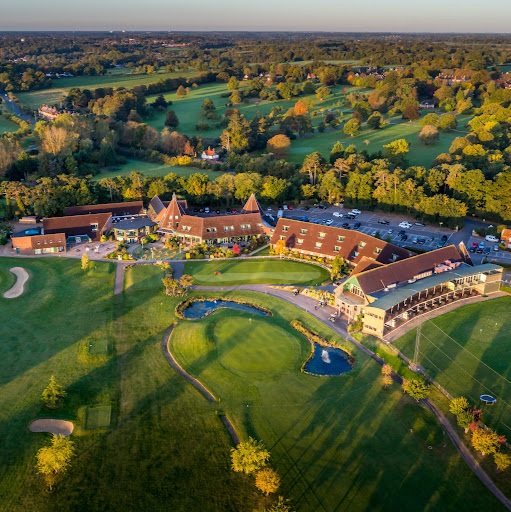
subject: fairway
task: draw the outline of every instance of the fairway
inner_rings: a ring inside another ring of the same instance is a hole
[[[112,169],[104,170],[92,178],[92,181],[98,181],[104,178],[110,178],[120,176],[128,177],[133,172],[137,172],[146,177],[160,176],[164,177],[170,173],[173,173],[179,176],[188,177],[192,174],[197,173],[206,174],[212,181],[224,173],[215,171],[193,167],[169,166],[136,160],[128,160],[127,163]]]
[[[111,406],[93,406],[87,408],[86,417],[85,428],[89,430],[92,429],[107,428],[110,426],[111,418]]]
[[[6,133],[14,132],[18,130],[19,126],[15,123],[1,116],[0,117],[0,135]]]
[[[20,93],[16,93],[16,96],[22,105],[32,109],[37,109],[43,104],[58,105],[62,96],[66,94],[71,88],[76,87],[83,89],[93,90],[97,88],[109,87],[114,88],[122,87],[130,89],[137,85],[145,85],[169,78],[176,78],[180,77],[189,78],[197,75],[197,71],[188,71],[164,72],[149,74],[130,74],[129,69],[121,70],[115,70],[111,69],[106,75],[90,76],[78,76],[58,79],[53,77],[51,88]]]
[[[483,420],[490,426],[494,427],[509,438],[511,434],[511,361],[509,349],[511,326],[511,297],[508,296],[465,306],[445,314],[423,324],[422,331],[419,362],[433,378],[454,396],[465,396],[476,406],[483,409]],[[416,329],[395,340],[394,345],[409,357],[413,356],[416,334]],[[478,398],[484,392],[497,398],[497,403],[493,406],[483,406]]]
[[[396,384],[385,392],[380,385],[380,366],[337,336],[326,326],[288,303],[255,293],[235,291],[221,295],[262,305],[272,310],[273,316],[258,317],[238,311],[221,309],[197,321],[182,320],[175,327],[168,346],[181,366],[207,387],[217,399],[223,413],[227,414],[242,438],[249,435],[264,442],[271,454],[271,464],[283,478],[281,493],[291,499],[294,510],[301,512],[335,512],[411,510],[408,504],[413,503],[413,510],[445,511],[458,509],[477,510],[477,502],[497,511],[500,507],[468,470],[432,415],[403,394]],[[300,372],[300,365],[310,354],[310,343],[290,327],[291,319],[297,319],[333,341],[349,347],[357,361],[356,369],[342,377],[316,377]],[[264,336],[260,330],[264,327],[272,336]],[[262,358],[261,351],[267,351],[267,362]]]
[[[200,285],[221,286],[244,284],[290,284],[317,285],[329,280],[329,272],[325,269],[316,265],[300,262],[273,259],[245,260],[228,260],[204,262],[186,262],[184,273],[194,276],[194,284]]]

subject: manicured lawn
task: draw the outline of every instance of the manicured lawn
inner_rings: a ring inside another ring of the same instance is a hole
[[[137,85],[147,84],[170,78],[197,76],[197,71],[178,71],[169,73],[163,72],[147,75],[131,75],[128,70],[111,70],[107,75],[99,76],[79,76],[59,79],[53,78],[52,88],[20,93],[16,93],[16,97],[19,99],[20,103],[30,108],[35,109],[39,108],[42,104],[58,105],[62,95],[67,93],[68,90],[74,87],[91,90],[103,87],[109,87],[113,88],[122,87],[129,89]]]
[[[13,132],[17,131],[20,127],[15,123],[11,121],[0,116],[0,135],[4,133]]]
[[[184,273],[194,276],[194,284],[214,286],[222,286],[242,284],[258,284],[262,283],[279,284],[300,284],[305,285],[320,284],[329,279],[329,273],[321,267],[306,263],[283,260],[266,259],[262,260],[233,260],[211,261],[195,261],[186,263]],[[216,276],[215,271],[222,272]]]
[[[509,347],[511,324],[511,297],[508,296],[476,304],[468,305],[424,323],[422,329],[420,363],[430,375],[454,396],[465,396],[475,405],[483,408],[483,420],[509,438],[511,437],[511,385],[511,360],[509,356]],[[395,340],[394,345],[409,357],[413,356],[416,334],[416,329]],[[497,403],[492,406],[483,406],[478,398],[483,392],[497,397]]]
[[[135,160],[128,160],[128,162],[113,169],[108,169],[104,170],[92,178],[92,181],[98,181],[103,178],[121,176],[128,176],[133,172],[139,172],[145,176],[164,176],[170,173],[174,173],[180,176],[187,177],[195,173],[207,174],[212,180],[215,179],[223,173],[214,171],[192,167],[168,166]]]
[[[168,108],[174,110],[180,122],[178,131],[189,136],[198,135],[204,137],[218,137],[224,129],[216,126],[224,113],[228,102],[228,97],[221,97],[221,95],[229,92],[226,83],[212,83],[201,85],[197,88],[192,88],[186,97],[179,99],[175,93],[168,93],[163,96],[174,103]],[[311,111],[318,111],[318,116],[312,120],[316,126],[321,120],[320,110],[327,110],[333,108],[346,112],[350,109],[340,106],[340,100],[351,92],[365,90],[360,88],[348,86],[336,86],[331,88],[333,93],[323,101],[318,101],[315,95],[306,96],[314,101],[314,106]],[[300,97],[287,100],[281,100],[272,102],[259,100],[234,106],[248,119],[252,119],[257,112],[263,115],[269,114],[274,107],[278,106],[282,108],[284,112],[293,107]],[[201,118],[201,105],[206,98],[210,98],[216,106],[218,116],[217,120],[209,121]],[[162,112],[147,122],[159,131],[164,127],[166,112]],[[206,122],[211,127],[205,131],[196,131],[196,124],[200,121]],[[156,97],[148,97],[146,101],[151,102]],[[240,90],[247,86],[242,84]],[[346,89],[346,93],[341,92]]]
[[[219,400],[217,407],[231,419],[241,437],[249,436],[262,440],[271,452],[271,464],[282,477],[281,493],[292,500],[293,510],[304,512],[426,510],[436,511],[459,510],[477,510],[479,506],[499,510],[499,506],[465,465],[430,413],[403,395],[396,385],[385,392],[381,387],[379,365],[353,348],[358,367],[342,377],[314,377],[300,372],[300,366],[310,352],[310,343],[290,327],[289,322],[296,318],[333,340],[343,343],[328,327],[291,305],[274,298],[247,292],[225,292],[220,294],[261,304],[273,311],[273,317],[260,317],[229,309],[219,310],[200,320],[179,322],[170,340],[170,349],[181,365],[204,384]],[[268,354],[265,362],[261,352]]]

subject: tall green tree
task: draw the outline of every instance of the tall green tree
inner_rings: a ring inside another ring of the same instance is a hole
[[[51,409],[55,409],[60,407],[64,398],[67,395],[64,389],[61,385],[57,383],[55,378],[52,374],[48,386],[44,390],[41,396],[41,400],[45,406]]]

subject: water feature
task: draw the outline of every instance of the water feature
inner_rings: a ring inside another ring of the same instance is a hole
[[[184,317],[188,319],[199,319],[211,313],[218,308],[229,308],[243,311],[262,316],[269,316],[266,312],[249,305],[232,301],[218,300],[207,300],[205,301],[200,301],[194,302],[183,311]]]
[[[314,342],[314,354],[305,365],[304,370],[305,372],[317,375],[332,376],[343,374],[349,372],[352,368],[348,360],[348,354],[341,349],[332,347],[324,348],[320,345]]]
[[[321,358],[324,363],[329,364],[331,363],[331,361],[329,357],[329,354],[327,350],[323,349],[322,351]]]

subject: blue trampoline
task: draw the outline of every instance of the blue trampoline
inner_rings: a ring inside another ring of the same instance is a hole
[[[484,402],[486,404],[492,404],[496,403],[496,398],[486,394],[484,394],[480,396],[480,400]]]

